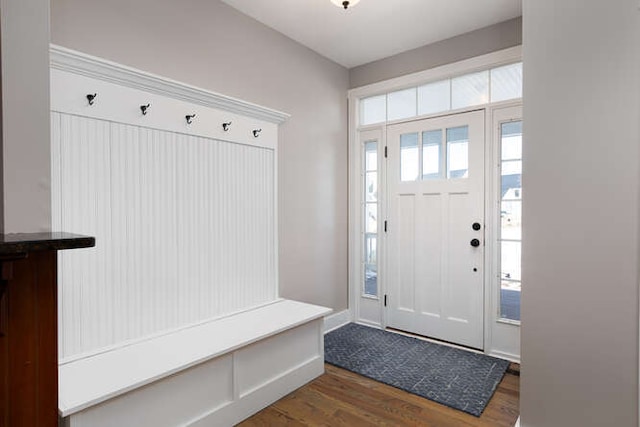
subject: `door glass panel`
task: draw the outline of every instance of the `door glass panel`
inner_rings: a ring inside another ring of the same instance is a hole
[[[442,161],[441,157],[442,135],[442,129],[424,132],[423,133],[423,142],[422,146],[423,164],[422,177],[424,180],[437,179],[441,178],[441,165]]]
[[[441,81],[418,87],[418,114],[421,115],[431,114],[444,111],[448,111],[451,107],[451,79]]]
[[[521,242],[503,241],[501,243],[501,278],[505,280],[515,280],[519,281],[521,278]]]
[[[447,129],[447,178],[468,178],[468,126]]]
[[[489,70],[465,75],[452,79],[452,108],[455,109],[476,105],[484,104],[489,101]]]
[[[500,214],[501,220],[501,238],[507,240],[521,240],[522,219],[522,201],[503,201],[501,204],[501,210]]]
[[[377,172],[366,172],[365,183],[365,202],[376,202],[377,200],[378,185],[377,178]]]
[[[412,133],[410,134],[404,134],[400,136],[400,161],[401,181],[414,181],[418,179],[419,164],[418,133]]]
[[[416,116],[416,87],[408,89],[394,92],[388,94],[388,120],[396,120]]]
[[[385,122],[386,118],[386,94],[362,99],[360,104],[361,106],[361,124],[364,125]]]
[[[522,63],[517,63],[492,69],[491,72],[491,102],[495,102],[523,97],[522,96]]]

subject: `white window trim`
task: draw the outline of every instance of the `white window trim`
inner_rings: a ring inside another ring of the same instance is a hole
[[[418,120],[480,109],[487,109],[486,136],[487,173],[494,174],[495,150],[493,114],[502,108],[522,105],[522,98],[518,99],[480,105],[423,116],[418,116],[396,121],[387,121],[371,125],[360,126],[360,99],[426,84],[441,80],[522,61],[522,46],[516,46],[454,63],[348,90],[349,112],[349,218],[349,305],[353,320],[385,327],[386,323],[385,312],[383,305],[386,289],[385,266],[381,261],[386,259],[386,237],[383,232],[379,232],[378,247],[378,293],[380,297],[380,324],[359,318],[362,299],[360,267],[362,248],[360,236],[361,222],[360,218],[361,188],[360,133],[366,131],[377,131],[381,134],[380,150],[386,145],[386,127],[391,124]],[[486,276],[485,281],[490,291],[485,291],[485,353],[519,362],[519,355],[492,349],[492,337],[495,324],[519,329],[519,325],[505,322],[497,322],[496,307],[497,299],[492,297],[495,290],[495,279]],[[485,220],[488,226],[491,222],[492,208],[495,207],[496,191],[487,185],[486,199],[488,216]],[[487,257],[485,273],[492,276],[495,267],[490,264],[495,256]],[[380,188],[386,185],[386,167],[379,171],[379,184]],[[379,204],[384,208],[385,216],[379,216],[379,223],[383,222],[386,216],[387,202],[384,197],[379,197]],[[491,239],[496,235],[493,225],[487,232]]]

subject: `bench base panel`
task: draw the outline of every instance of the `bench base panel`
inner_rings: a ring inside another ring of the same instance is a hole
[[[62,421],[63,427],[106,427],[132,425],[140,427],[211,426],[227,426],[235,424],[245,419],[322,374],[324,370],[323,320],[320,318],[213,359],[71,415]]]

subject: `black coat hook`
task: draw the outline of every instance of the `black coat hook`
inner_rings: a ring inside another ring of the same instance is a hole
[[[191,124],[193,120],[196,116],[196,114],[192,114],[190,115],[186,115],[185,117],[187,124]]]
[[[230,126],[233,123],[230,121],[228,122],[226,122],[222,124],[223,129],[225,132],[229,130]]]
[[[143,115],[147,115],[149,107],[150,109],[151,104],[149,103],[145,105],[141,105],[140,108]]]
[[[89,105],[93,105],[96,97],[97,97],[97,93],[93,93],[95,94],[87,94],[86,97],[88,101]]]
[[[263,129],[256,129],[252,131],[254,137],[257,138],[262,130]]]

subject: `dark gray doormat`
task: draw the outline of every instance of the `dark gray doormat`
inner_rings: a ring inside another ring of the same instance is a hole
[[[326,362],[445,405],[479,417],[488,403],[509,365],[507,361],[446,346],[432,343],[399,334],[351,323],[325,335],[325,358]]]

